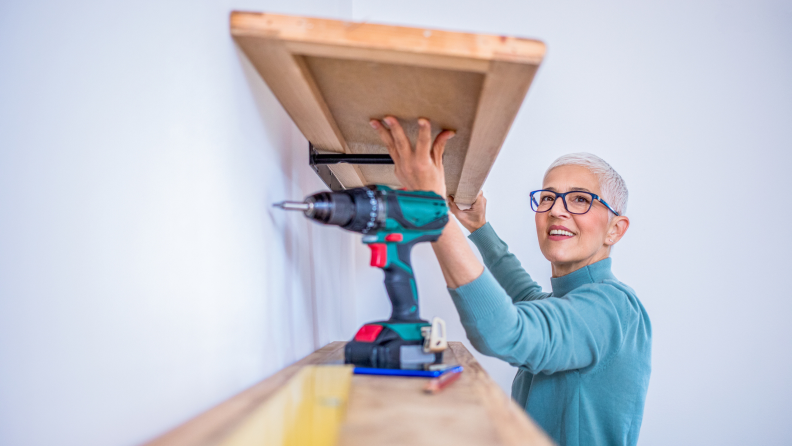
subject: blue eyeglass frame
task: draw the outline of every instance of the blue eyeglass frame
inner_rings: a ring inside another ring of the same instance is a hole
[[[590,211],[593,206],[594,201],[598,201],[605,205],[607,209],[614,213],[617,217],[621,215],[614,210],[611,206],[596,194],[584,191],[571,191],[564,193],[559,193],[554,191],[541,189],[533,191],[530,194],[531,207],[534,212],[543,213],[550,211],[557,201],[557,198],[560,197],[567,212],[577,215],[582,215]],[[571,193],[583,193],[592,196],[592,200],[588,209],[582,213],[576,213],[569,210],[567,204],[565,197]],[[550,207],[545,211],[538,211],[539,204],[535,201],[534,195],[538,192],[546,192],[553,193],[556,199]]]

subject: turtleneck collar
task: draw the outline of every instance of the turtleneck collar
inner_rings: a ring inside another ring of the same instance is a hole
[[[586,266],[564,276],[556,278],[551,278],[551,283],[553,291],[552,294],[555,297],[561,297],[578,287],[587,284],[601,282],[605,280],[617,280],[611,271],[611,258],[609,257],[595,263]]]

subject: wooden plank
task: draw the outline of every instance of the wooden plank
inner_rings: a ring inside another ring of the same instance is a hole
[[[343,363],[343,348],[346,342],[333,342],[286,368],[213,408],[201,414],[169,432],[145,444],[147,446],[203,446],[216,444],[231,432],[234,428],[280,388],[305,366],[338,363]]]
[[[454,65],[452,58],[476,59],[485,61],[500,60],[539,65],[545,54],[545,44],[537,40],[506,36],[466,33],[420,28],[343,21],[265,13],[233,11],[230,19],[231,31],[234,36],[252,36],[277,39],[292,42],[320,44],[348,48],[382,50],[397,57],[403,58],[410,54],[417,55],[416,60],[425,62],[429,59],[419,55],[434,55]],[[410,63],[403,59],[397,60],[380,60],[380,62]],[[438,65],[437,68],[454,68],[450,66]],[[360,54],[350,50],[347,54]],[[397,56],[397,52],[406,53]]]
[[[524,410],[515,403],[489,376],[466,348],[460,342],[450,342],[449,347],[459,364],[463,365],[468,376],[473,375],[478,385],[476,389],[488,413],[488,417],[494,424],[503,445],[513,446],[522,445],[553,445],[552,440],[526,415]]]
[[[429,395],[422,391],[428,379],[417,378],[356,375],[352,377],[347,413],[340,429],[338,446],[396,445],[427,446],[450,444],[457,446],[501,445],[505,446],[524,445],[550,446],[552,442],[541,430],[494,382],[460,342],[449,342],[449,348],[443,356],[446,364],[462,364],[465,369],[459,380],[437,394]],[[146,445],[151,446],[215,446],[227,441],[241,438],[254,414],[261,411],[262,406],[306,365],[334,364],[343,363],[343,342],[334,342],[258,384]]]
[[[261,405],[226,437],[221,442],[218,446],[245,446],[262,445],[275,446],[284,445],[335,446],[337,442],[338,432],[346,410],[353,370],[351,365],[309,365],[304,367],[293,377],[274,395]]]
[[[472,203],[489,173],[545,53],[545,44],[536,40],[477,34],[259,13],[234,12],[231,16],[231,33],[308,139],[319,148],[341,153],[388,153],[377,136],[368,126],[368,120],[394,115],[402,121],[408,136],[414,143],[417,135],[416,118],[425,117],[432,121],[435,135],[443,129],[454,129],[457,136],[448,142],[444,159],[447,189],[461,206]],[[336,165],[331,168],[345,187],[374,183],[400,187],[392,166],[358,166]]]
[[[551,441],[500,388],[488,375],[460,342],[449,342],[450,348],[444,355],[444,362],[450,364],[462,364],[465,369],[459,380],[437,394],[429,395],[423,392],[427,379],[357,375],[353,376],[349,407],[339,440],[339,446],[397,445],[434,446],[447,444],[456,446],[491,445],[553,445]]]
[[[496,61],[492,63],[490,70],[486,77],[476,113],[474,126],[456,190],[448,192],[454,194],[456,203],[471,204],[475,199],[490,171],[536,73],[538,66]]]
[[[302,55],[375,62],[455,70],[485,73],[489,70],[490,61],[481,59],[458,57],[451,57],[443,55],[408,52],[376,48],[345,47],[337,45],[309,42],[295,42],[289,41],[285,44],[293,53]]]

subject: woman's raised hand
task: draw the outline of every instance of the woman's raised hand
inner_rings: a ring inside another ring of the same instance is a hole
[[[476,199],[469,209],[462,210],[456,204],[453,197],[448,198],[449,208],[452,213],[467,230],[472,233],[483,226],[486,222],[485,214],[487,201],[483,194],[483,191],[480,191]]]
[[[419,132],[416,144],[413,148],[403,129],[396,118],[392,116],[386,116],[381,122],[372,118],[370,125],[378,132],[379,136],[388,149],[395,165],[395,175],[405,189],[411,190],[434,191],[442,197],[446,196],[445,178],[442,157],[447,140],[453,137],[455,133],[450,130],[443,130],[432,143],[431,136],[431,126],[429,120],[424,118],[418,118]]]
[[[446,198],[445,178],[442,158],[447,140],[454,136],[454,132],[449,130],[442,131],[432,142],[430,122],[426,119],[418,118],[419,132],[416,144],[413,148],[398,120],[392,116],[387,116],[381,121],[371,119],[370,124],[378,133],[394,161],[396,176],[406,190],[432,191]],[[461,229],[455,224],[447,224],[441,237],[432,244],[448,286],[454,288],[471,282],[481,275],[484,269],[467,243]],[[460,211],[455,204],[449,203],[452,212],[456,215],[464,215],[464,211]],[[481,209],[480,213],[483,219],[483,197],[478,197],[476,209]]]

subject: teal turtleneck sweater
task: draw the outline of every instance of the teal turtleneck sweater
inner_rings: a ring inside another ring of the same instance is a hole
[[[468,338],[475,348],[483,354],[500,358],[519,368],[512,385],[512,396],[559,445],[635,445],[638,438],[651,368],[651,329],[649,317],[632,289],[617,280],[611,271],[611,259],[607,258],[561,277],[552,278],[552,293],[543,292],[488,223],[469,236],[482,254],[486,268],[479,278],[456,289],[449,289]]]

